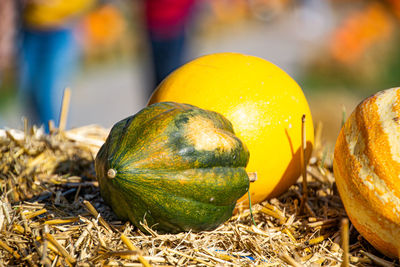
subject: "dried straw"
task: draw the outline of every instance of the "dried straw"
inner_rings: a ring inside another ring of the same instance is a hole
[[[254,226],[248,209],[241,211],[214,231],[195,233],[161,234],[151,229],[151,225],[142,225],[151,234],[144,234],[127,222],[119,220],[101,198],[95,176],[93,160],[97,151],[106,138],[108,131],[97,126],[89,126],[46,135],[39,129],[26,127],[25,131],[9,130],[0,130],[0,236],[0,265],[57,266],[155,266],[159,265],[186,266],[246,265],[281,266],[339,266],[345,258],[341,243],[341,222],[346,215],[335,185],[331,166],[318,157],[312,159],[313,164],[306,167],[307,196],[304,200],[306,213],[299,214],[299,204],[303,198],[301,179],[282,196],[253,206]],[[373,266],[379,264],[383,266],[398,266],[398,262],[387,258],[377,252],[350,225],[347,236],[349,245],[345,250],[348,255],[349,266]]]

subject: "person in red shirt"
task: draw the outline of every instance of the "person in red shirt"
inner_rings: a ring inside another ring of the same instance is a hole
[[[189,21],[191,13],[194,7],[196,0],[145,0],[145,14],[146,26],[150,42],[154,72],[155,77],[154,78],[156,86],[170,73],[184,63],[184,57],[186,33],[186,27]]]

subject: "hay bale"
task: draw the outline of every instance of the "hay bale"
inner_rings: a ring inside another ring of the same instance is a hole
[[[253,206],[252,216],[249,210],[241,210],[227,222],[213,231],[197,233],[159,234],[147,225],[143,225],[152,235],[143,234],[128,222],[119,221],[100,196],[93,166],[93,160],[109,131],[94,125],[59,133],[46,134],[35,128],[23,132],[15,130],[0,130],[0,240],[0,265],[9,265],[75,265],[79,266],[108,265],[112,266],[169,265],[179,266],[252,265],[279,266],[339,266],[344,258],[340,244],[340,221],[346,214],[336,189],[331,166],[324,163],[320,157],[314,157],[307,168],[308,196],[303,214],[299,213],[302,196],[301,180],[282,196]],[[349,234],[350,241],[349,254],[350,265],[366,266],[379,264],[395,264],[375,251],[350,225]]]

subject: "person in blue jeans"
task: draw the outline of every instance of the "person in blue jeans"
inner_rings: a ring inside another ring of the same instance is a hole
[[[20,74],[20,86],[19,95],[24,107],[26,115],[31,123],[43,125],[46,131],[49,132],[48,123],[51,119],[58,127],[61,108],[63,92],[65,88],[71,86],[72,77],[78,66],[80,50],[78,44],[75,34],[75,26],[84,13],[94,4],[95,0],[58,0],[46,1],[26,0],[24,5],[20,7],[21,11],[21,19],[19,64]]]
[[[32,123],[44,125],[47,132],[48,130],[48,123],[50,120],[54,121],[55,125],[59,124],[59,116],[61,108],[63,90],[70,85],[72,75],[78,65],[79,51],[77,43],[74,35],[73,28],[66,28],[46,30],[33,30],[28,28],[21,31],[21,38],[22,42],[20,58],[20,96],[25,106],[29,119]]]

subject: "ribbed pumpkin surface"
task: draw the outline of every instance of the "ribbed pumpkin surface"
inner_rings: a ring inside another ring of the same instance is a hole
[[[375,247],[383,253],[392,257],[397,257],[400,250],[400,88],[392,88],[378,93],[368,98],[358,105],[346,122],[341,131],[335,147],[334,160],[334,170],[337,186],[348,215],[357,230]]]
[[[165,102],[152,105],[133,116],[127,118],[114,125],[105,143],[101,148],[96,158],[95,164],[101,195],[119,217],[132,221],[135,225],[143,230],[140,224],[145,218],[148,225],[165,232],[175,232],[191,230],[197,231],[214,229],[231,216],[237,200],[248,190],[249,180],[245,170],[249,157],[249,153],[246,147],[234,134],[231,123],[223,116],[215,112],[203,110],[190,105]]]

